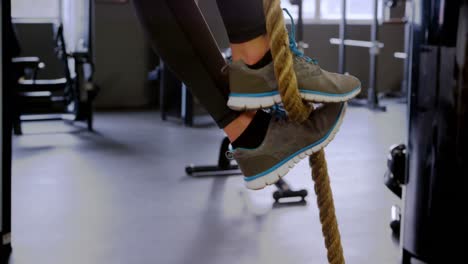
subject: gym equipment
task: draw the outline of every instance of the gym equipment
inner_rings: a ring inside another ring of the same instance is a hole
[[[0,153],[0,169],[1,173],[0,186],[0,231],[1,247],[0,262],[5,264],[8,260],[12,250],[11,243],[11,162],[12,158],[11,139],[12,124],[11,119],[11,108],[10,91],[4,88],[13,81],[11,69],[11,56],[13,53],[11,41],[11,34],[14,33],[8,30],[11,28],[10,0],[1,2],[0,19],[1,36],[0,45],[0,123],[1,127],[0,134],[0,145],[2,149]]]
[[[216,177],[234,175],[240,175],[242,174],[236,164],[232,164],[232,160],[228,158],[226,154],[229,149],[230,142],[227,137],[222,140],[220,148],[218,160],[218,165],[209,165],[199,166],[191,165],[187,166],[185,170],[188,175],[193,177],[214,176]],[[276,205],[281,203],[284,204],[301,204],[305,205],[305,198],[308,194],[307,190],[303,190],[295,191],[291,189],[287,182],[281,179],[274,185],[279,189],[273,193],[273,197]],[[300,202],[289,202],[283,203],[280,201],[284,198],[300,198]]]
[[[13,58],[13,63],[15,67],[17,74],[21,77],[13,88],[15,91],[15,106],[14,131],[16,135],[22,135],[21,122],[26,121],[54,120],[61,119],[67,121],[86,121],[89,132],[93,130],[93,110],[92,105],[99,89],[93,82],[94,67],[92,49],[92,42],[93,26],[92,16],[94,8],[94,1],[89,1],[89,11],[88,32],[78,44],[72,43],[73,48],[67,48],[64,28],[64,24],[58,25],[55,39],[57,56],[62,62],[64,69],[64,77],[59,79],[47,80],[36,79],[38,72],[46,66],[41,62],[39,58],[33,57],[26,58],[22,57]],[[63,22],[69,22],[65,18]],[[74,23],[67,23],[71,25]]]
[[[406,6],[411,25],[409,59],[409,135],[407,144],[391,148],[391,160],[385,182],[395,194],[402,193],[404,209],[401,215],[401,229],[400,242],[402,249],[402,264],[408,264],[415,260],[426,263],[467,263],[466,240],[468,236],[468,216],[466,212],[468,187],[468,119],[468,2],[464,0],[444,1],[440,0],[432,1],[408,1]],[[392,224],[397,230],[400,222],[393,219]]]
[[[404,24],[404,50],[400,52],[394,52],[394,59],[402,60],[403,64],[403,78],[401,82],[401,86],[400,91],[394,92],[385,93],[386,97],[394,98],[398,98],[397,102],[402,103],[407,103],[408,99],[408,89],[409,67],[409,62],[408,58],[410,38],[411,27],[411,23],[408,23],[408,19],[406,15],[405,15],[400,18],[390,18],[390,11],[398,6],[401,7],[406,4],[404,0],[384,0],[384,6],[388,8],[386,8],[386,17],[384,17],[384,24]]]
[[[401,145],[392,146],[388,158],[387,164],[388,170],[384,176],[385,184],[397,197],[402,198],[402,186],[405,182],[406,150],[406,146],[403,144],[399,144]]]
[[[402,199],[402,185],[404,185],[406,180],[405,178],[406,158],[407,155],[406,150],[406,146],[403,144],[399,144],[391,147],[390,153],[388,157],[387,164],[388,169],[384,176],[384,183],[388,188],[393,193],[399,198]],[[401,218],[401,208],[397,205],[393,205],[391,209],[391,218],[390,227],[395,235],[398,236],[400,235]]]
[[[375,111],[386,111],[386,107],[379,104],[378,91],[376,86],[377,62],[377,58],[380,51],[384,46],[384,44],[378,41],[378,4],[379,0],[373,0],[373,15],[370,33],[370,41],[366,41],[346,39],[347,20],[346,17],[346,0],[341,0],[341,7],[342,15],[339,27],[339,38],[330,38],[330,44],[339,45],[339,71],[342,75],[346,73],[345,64],[346,66],[346,46],[361,47],[369,49],[369,56],[370,60],[369,71],[369,82],[367,92],[368,93],[367,100],[354,99],[349,102],[349,106],[363,106]]]
[[[159,81],[159,93],[161,117],[162,120],[167,120],[168,116],[179,118],[181,118],[186,126],[193,126],[194,116],[194,99],[190,91],[185,84],[180,81],[165,65],[164,61],[161,59],[159,65],[150,73],[149,78],[152,81]]]

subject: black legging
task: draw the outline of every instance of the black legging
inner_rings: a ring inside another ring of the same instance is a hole
[[[180,80],[185,83],[217,123],[219,127],[223,128],[237,118],[239,113],[228,108],[226,104],[229,92],[229,87],[227,75],[221,72],[225,62],[213,37],[199,9],[194,0],[134,0],[138,16],[156,52]],[[218,0],[218,5],[231,42],[242,42],[252,39],[265,33],[265,24],[261,0]]]
[[[257,37],[266,33],[265,16],[264,18],[263,4],[262,0],[217,0],[218,8],[223,19],[228,36],[231,43],[242,43]]]

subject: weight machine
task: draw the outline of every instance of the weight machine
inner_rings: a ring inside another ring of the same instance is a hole
[[[370,61],[369,70],[369,82],[367,91],[368,95],[366,100],[354,99],[349,102],[349,106],[358,106],[367,107],[372,110],[377,111],[386,111],[386,107],[379,104],[377,85],[376,81],[377,75],[377,60],[380,49],[384,48],[384,43],[378,42],[378,29],[379,25],[378,18],[378,0],[373,0],[373,14],[370,32],[370,41],[347,39],[347,27],[346,8],[347,0],[341,0],[342,11],[339,29],[339,38],[331,38],[330,43],[334,45],[339,45],[339,62],[338,60],[339,73],[344,74],[346,73],[346,46],[368,48]]]
[[[407,13],[410,20],[410,41],[408,52],[409,70],[408,138],[407,143],[392,147],[388,162],[388,171],[385,176],[385,185],[398,197],[402,199],[403,211],[399,213],[399,208],[393,206],[391,227],[397,233],[401,232],[400,241],[403,264],[410,264],[415,259],[427,263],[466,263],[468,259],[466,251],[466,237],[468,237],[467,195],[468,191],[468,9],[468,1],[464,0],[445,1],[441,0],[432,1],[407,1]]]
[[[93,42],[93,31],[94,1],[79,1],[61,0],[58,18],[59,23],[55,25],[55,49],[57,57],[61,60],[64,70],[64,77],[57,79],[37,79],[38,73],[47,66],[37,57],[13,57],[13,64],[18,81],[10,88],[15,90],[13,96],[15,102],[14,131],[16,135],[22,135],[21,123],[25,121],[62,120],[73,122],[78,121],[85,121],[89,131],[93,131],[93,102],[98,92],[98,87],[93,83],[94,67]]]

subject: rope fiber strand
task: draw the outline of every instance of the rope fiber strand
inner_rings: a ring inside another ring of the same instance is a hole
[[[278,82],[280,95],[283,100],[284,107],[292,121],[301,122],[306,121],[312,110],[308,106],[304,104],[297,88],[297,80],[293,68],[293,58],[289,48],[289,40],[287,31],[285,27],[283,12],[280,5],[280,0],[264,0],[264,5],[267,31],[270,39],[270,47],[273,58],[275,75]]]
[[[267,32],[270,39],[270,46],[273,58],[275,73],[282,101],[290,119],[297,122],[301,122],[305,121],[313,110],[313,106],[305,104],[302,99],[299,92],[296,76],[293,67],[293,56],[290,50],[288,35],[284,22],[283,11],[280,5],[280,0],[263,0],[266,22]],[[309,162],[312,172],[312,178],[315,184],[314,188],[317,198],[317,202],[323,234],[327,251],[327,257],[330,264],[343,264],[345,263],[337,221],[326,161],[324,151],[322,150],[310,156]]]

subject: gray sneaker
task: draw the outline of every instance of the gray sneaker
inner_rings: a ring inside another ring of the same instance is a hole
[[[259,69],[251,69],[241,61],[236,61],[231,64],[229,68],[230,93],[228,102],[228,106],[232,109],[237,110],[268,108],[281,101],[277,83],[275,76],[273,63]],[[297,77],[299,90],[303,99],[310,102],[330,103],[331,102],[343,102],[352,99],[360,93],[361,89],[361,83],[357,78],[350,75],[344,75],[325,71],[313,60],[305,56],[299,54],[294,57],[294,68]]]
[[[244,178],[247,188],[256,190],[275,183],[282,177],[286,175],[292,167],[302,159],[324,148],[328,143],[332,141],[342,122],[346,108],[346,103],[339,103],[337,104],[326,104],[312,112],[308,120],[301,124],[289,122],[284,118],[273,117],[271,121],[264,140],[260,146],[254,149],[237,148],[233,151],[229,152],[236,161],[244,175]]]
[[[353,76],[327,72],[321,69],[317,61],[304,55],[298,48],[295,39],[295,26],[294,21],[289,11],[285,10],[291,20],[291,31],[289,34],[289,46],[294,58],[293,65],[297,78],[299,91],[303,99],[310,102],[333,103],[344,102],[353,98],[359,94],[361,90],[361,84],[359,80]],[[229,73],[230,79],[230,89],[231,91],[228,102],[229,107],[235,110],[267,108],[281,102],[281,98],[279,93],[274,71],[273,62],[261,69],[251,69],[241,61],[237,61],[231,64]]]

